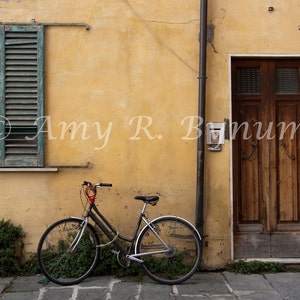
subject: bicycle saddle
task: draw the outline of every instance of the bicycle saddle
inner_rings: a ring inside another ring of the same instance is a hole
[[[149,204],[154,205],[159,201],[159,197],[157,196],[135,196],[135,198],[133,199],[140,200],[144,201],[144,202]]]

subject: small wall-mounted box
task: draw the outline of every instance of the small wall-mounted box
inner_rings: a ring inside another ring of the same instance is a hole
[[[209,152],[210,151],[215,152],[219,152],[222,150],[222,146],[225,142],[225,122],[208,122],[206,126],[206,138]]]
[[[207,144],[210,145],[215,145],[224,144],[225,140],[225,123],[223,122],[208,122],[206,126],[206,132]]]

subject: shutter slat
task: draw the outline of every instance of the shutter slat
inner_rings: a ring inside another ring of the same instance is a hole
[[[36,82],[32,82],[29,81],[25,82],[9,82],[5,85],[8,87],[17,88],[21,87],[20,88],[24,87],[25,89],[26,87],[33,88],[33,87],[37,88],[37,84]]]
[[[24,70],[23,72],[19,71],[21,72],[13,72],[15,71],[8,72],[7,71],[6,76],[19,76],[28,77],[28,75],[31,79],[32,81],[32,78],[36,78],[37,76],[37,72],[33,72],[27,71]],[[9,82],[9,79],[8,80]]]
[[[27,76],[19,77],[15,77],[11,76],[6,79],[6,84],[8,84],[10,82],[36,82],[36,78],[32,78]]]
[[[6,104],[6,106],[11,105],[9,104],[15,105],[13,104],[17,105],[21,105],[23,104],[32,105],[32,104],[36,105],[36,100],[34,99],[30,101],[29,99],[24,100],[22,99],[7,99]]]
[[[21,49],[25,50],[23,49],[30,49],[35,50],[37,49],[35,44],[27,44],[25,48],[24,44],[19,44],[17,45],[7,45],[6,47],[6,51],[10,51],[9,52],[13,50]]]
[[[36,34],[37,30],[29,31],[27,30],[30,28],[26,27],[26,30],[15,31],[11,31],[7,28],[8,30],[6,32],[6,37],[7,39],[23,37],[26,38],[36,38]]]
[[[9,46],[6,50],[6,54],[28,54],[26,53],[33,54],[33,53],[37,54],[37,49],[35,47],[33,48],[28,49],[28,47],[16,48],[17,47],[9,48]]]
[[[19,65],[13,64],[9,64],[8,66],[7,64],[6,71],[16,71],[20,69]],[[22,68],[22,70],[33,71],[37,71],[36,66],[34,65],[30,65],[26,64],[25,66],[23,63]]]
[[[9,93],[9,95],[13,95],[13,93],[21,93],[25,95],[25,94],[30,93],[30,94],[33,93],[36,95],[37,91],[36,87],[35,89],[29,88],[19,88],[15,87],[13,88],[7,88],[7,93]]]
[[[36,61],[32,61],[31,59],[29,60],[21,60],[23,61],[17,60],[10,60],[6,62],[6,65],[9,66],[13,65],[17,65],[21,67],[21,66],[36,65]],[[23,56],[22,59],[25,59]]]
[[[37,43],[36,39],[8,39],[10,40],[6,40],[5,45],[9,46],[14,45],[20,45],[35,44]]]
[[[7,95],[8,100],[10,98],[18,98],[27,99],[25,98],[29,99],[27,98],[31,99],[35,99],[34,98],[35,95],[25,94],[9,94],[11,95]]]
[[[33,111],[37,109],[35,107],[31,107],[29,108],[23,107],[23,109],[21,110],[16,110],[10,109],[10,114],[7,114],[7,116],[19,116],[15,118],[20,118],[20,116],[24,117],[25,116],[32,116],[34,120],[36,117],[36,111],[35,114],[32,114]]]
[[[8,60],[12,59],[13,60],[17,60],[28,59],[35,60],[37,57],[36,53],[30,52],[26,52],[20,51],[20,53],[18,54],[10,54],[6,53],[6,59]]]

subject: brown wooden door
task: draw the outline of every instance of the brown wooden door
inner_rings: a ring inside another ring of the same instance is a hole
[[[300,257],[300,204],[299,200],[300,182],[300,133],[300,59],[232,59],[232,121],[233,155],[234,241],[234,248],[235,258]]]

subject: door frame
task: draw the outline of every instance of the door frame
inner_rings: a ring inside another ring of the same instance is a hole
[[[271,59],[282,58],[286,59],[291,58],[295,58],[300,59],[300,54],[234,54],[228,53],[228,83],[229,89],[228,93],[229,99],[229,105],[230,113],[229,119],[232,120],[232,76],[231,78],[232,72],[232,59],[236,58],[245,59],[257,58],[258,59],[266,59],[273,58]],[[233,191],[234,193],[233,186],[233,148],[232,133],[229,129],[230,141],[230,226],[231,236],[230,240],[231,246],[231,261],[233,261],[235,256],[234,255],[234,219]],[[280,262],[291,261],[291,259],[280,259]],[[300,259],[292,259],[292,261],[298,263],[300,262]],[[257,257],[256,260],[260,260]],[[262,259],[265,260],[267,259]]]

